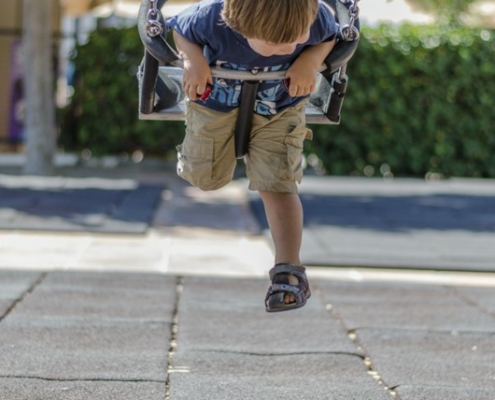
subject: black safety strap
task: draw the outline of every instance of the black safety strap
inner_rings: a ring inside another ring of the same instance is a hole
[[[328,83],[320,85],[320,90],[325,91],[327,96],[323,97],[328,99],[328,103],[322,107],[326,117],[331,121],[335,123],[340,123],[340,116],[348,82],[348,76],[344,73],[347,67],[347,63],[354,54],[358,45],[358,40],[351,40],[342,34],[342,28],[351,26],[351,18],[349,8],[339,0],[324,0],[336,11],[336,19],[339,25],[339,37],[340,41],[331,52],[325,61],[328,70],[322,74]],[[356,27],[359,29],[359,20]],[[330,96],[327,95],[330,90]]]
[[[155,103],[155,95],[157,82],[159,63],[146,49],[145,54],[139,70],[140,80],[140,88],[139,92],[140,94],[139,103],[140,113],[145,114],[150,114],[154,111]]]
[[[253,115],[254,111],[256,97],[259,85],[259,81],[243,81],[240,96],[240,104],[238,110],[238,114],[235,129],[235,150],[236,158],[241,158],[248,152],[249,142],[251,132]]]

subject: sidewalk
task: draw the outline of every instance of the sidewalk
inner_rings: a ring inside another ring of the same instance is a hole
[[[272,252],[256,196],[249,201],[242,178],[219,192],[203,193],[184,184],[169,170],[99,170],[97,178],[83,178],[89,171],[77,170],[62,178],[34,178],[0,175],[0,223],[12,225],[0,235],[0,399],[128,399],[157,400],[312,399],[495,400],[495,249],[495,182],[460,180],[438,183],[407,180],[391,181],[306,177],[301,192],[307,215],[303,256],[309,267],[313,296],[304,309],[282,314],[267,314],[262,303],[269,282],[266,275],[272,261]],[[6,194],[23,189],[24,208],[4,201]],[[26,222],[33,221],[51,223],[38,231]],[[101,228],[121,225],[126,234]],[[139,218],[135,215],[138,200],[142,202]],[[73,209],[63,213],[68,200]]]

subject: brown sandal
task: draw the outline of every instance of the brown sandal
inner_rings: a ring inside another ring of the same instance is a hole
[[[268,272],[272,283],[268,290],[265,300],[266,312],[277,312],[300,308],[306,304],[307,299],[311,297],[311,292],[305,271],[305,266],[285,263],[278,263]],[[284,298],[286,294],[292,294],[297,300],[291,303],[285,303]],[[293,275],[297,277],[299,282],[296,286],[289,283],[289,275]]]

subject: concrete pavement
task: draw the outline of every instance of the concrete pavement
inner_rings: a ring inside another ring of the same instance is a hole
[[[417,180],[379,181],[307,176],[300,190],[307,216],[303,256],[309,267],[313,296],[302,310],[272,315],[264,312],[263,299],[269,283],[266,275],[273,257],[257,198],[248,196],[242,177],[220,191],[205,194],[176,179],[173,170],[158,168],[79,169],[62,171],[62,178],[37,178],[12,175],[0,175],[0,222],[12,224],[0,234],[0,399],[62,399],[311,399],[495,400],[495,268],[494,181],[455,180],[429,183]],[[121,224],[124,234],[104,228]],[[69,191],[72,210],[64,209]],[[35,229],[27,225],[30,219],[43,229]],[[127,198],[132,207],[120,208]],[[15,191],[23,206],[13,200]]]

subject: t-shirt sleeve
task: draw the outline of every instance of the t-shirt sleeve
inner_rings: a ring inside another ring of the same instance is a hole
[[[207,8],[200,3],[195,3],[177,15],[167,19],[166,24],[168,29],[172,29],[176,31],[181,35],[193,43],[201,45],[206,45],[208,42],[207,34],[209,31],[209,24],[213,19],[211,7]]]
[[[316,43],[327,42],[332,40],[336,37],[338,29],[336,21],[334,16],[328,7],[322,4],[321,4],[318,11],[317,17],[311,29],[311,42]]]

